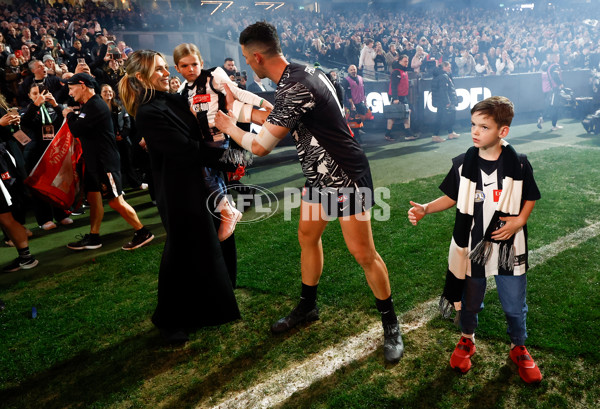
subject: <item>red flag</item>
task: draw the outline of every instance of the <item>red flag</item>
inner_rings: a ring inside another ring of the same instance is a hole
[[[72,134],[69,129],[66,120],[53,139],[25,182],[29,186],[35,190],[41,197],[55,206],[67,210],[74,204],[76,197],[80,190],[80,178],[76,168],[82,153],[80,142]]]

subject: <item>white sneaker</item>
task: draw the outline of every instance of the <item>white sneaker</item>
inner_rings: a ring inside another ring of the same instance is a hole
[[[453,132],[448,134],[448,139],[458,139],[460,135],[460,134]]]
[[[140,190],[147,190],[148,188],[148,184],[146,183],[142,183],[139,187]]]
[[[49,230],[57,228],[57,226],[54,222],[50,221],[47,222],[40,226],[41,229],[45,230]]]
[[[71,218],[67,217],[63,219],[59,222],[62,225],[69,225],[73,223],[73,220]]]
[[[221,218],[220,217],[221,222],[218,231],[218,238],[221,242],[225,240],[230,237],[233,233],[235,229],[236,225],[242,217],[242,213],[229,203],[228,198],[223,198],[221,202],[217,208],[217,211],[220,210]]]
[[[444,139],[443,138],[439,136],[433,135],[432,137],[432,141],[438,143],[444,142],[446,140]]]
[[[555,127],[554,125],[551,129],[552,131],[556,131],[564,128],[562,127],[564,126],[557,125]]]

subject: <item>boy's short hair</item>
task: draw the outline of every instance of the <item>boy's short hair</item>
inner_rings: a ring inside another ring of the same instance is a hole
[[[201,64],[203,64],[203,60],[200,52],[197,46],[191,43],[182,43],[175,47],[173,54],[173,58],[175,65],[178,65],[179,61],[183,58],[189,55],[196,55],[198,58]]]
[[[240,35],[239,40],[240,45],[247,47],[258,47],[261,53],[267,56],[274,56],[282,54],[279,38],[275,27],[267,22],[257,22],[243,29]]]
[[[498,126],[510,126],[514,115],[514,105],[508,98],[501,96],[493,96],[477,103],[471,110],[471,115],[478,112],[484,115],[492,117]]]

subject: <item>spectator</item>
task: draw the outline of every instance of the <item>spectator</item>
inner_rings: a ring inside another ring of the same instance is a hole
[[[235,81],[235,76],[236,72],[238,72],[234,59],[230,57],[226,57],[228,58],[225,58],[224,63],[222,67],[225,71],[232,81]]]
[[[494,71],[489,63],[487,55],[485,53],[481,54],[477,54],[475,57],[475,70],[478,76],[489,75],[493,75]]]
[[[515,68],[514,64],[507,50],[503,50],[500,57],[496,58],[496,74],[499,75],[511,74]]]
[[[26,108],[22,109],[21,126],[25,133],[32,139],[24,148],[25,169],[28,175],[37,164],[56,133],[62,124],[63,120],[61,113],[62,108],[56,101],[53,95],[46,89],[40,90],[40,86],[34,82],[30,87],[28,94],[30,101]],[[32,195],[32,201],[35,218],[41,229],[46,230],[54,229],[58,226],[54,221],[62,225],[68,225],[74,223],[64,210],[50,205],[35,195]]]
[[[442,126],[446,127],[448,132],[448,139],[456,139],[460,136],[452,130],[455,121],[456,111],[458,100],[451,73],[451,64],[445,60],[441,66],[436,68],[433,72],[433,80],[431,84],[432,105],[437,108],[436,119],[432,138],[433,142],[443,142],[446,140],[439,136]]]
[[[460,52],[460,57],[455,58],[455,62],[458,68],[458,76],[461,77],[474,76],[476,73],[475,67],[476,63],[474,58],[465,47]]]
[[[89,65],[93,62],[91,55],[88,50],[83,48],[81,40],[77,39],[73,42],[73,46],[70,50],[70,58],[68,58],[68,67],[69,71],[74,72],[78,63],[83,62]]]
[[[408,68],[408,56],[404,55],[401,55],[398,61],[393,62],[393,70],[390,76],[389,96],[392,104],[403,104],[404,106],[408,106],[409,83],[407,70]],[[417,137],[408,134],[408,130],[410,127],[410,110],[406,113],[406,117],[404,120],[404,140],[413,140]],[[385,136],[386,140],[391,141],[395,140],[392,135],[392,131],[395,120],[396,119],[388,118]]]
[[[29,103],[28,93],[31,85],[34,82],[42,86],[42,89],[47,89],[55,98],[60,103],[65,102],[68,96],[66,89],[60,81],[60,79],[55,76],[48,76],[48,69],[41,60],[32,60],[29,64],[30,75],[24,79],[19,88],[18,100],[23,106]]]
[[[393,62],[399,60],[400,54],[397,50],[396,48],[396,44],[393,43],[389,45],[389,50],[385,55],[386,65],[389,69],[390,73],[393,70],[392,65]]]
[[[375,60],[376,53],[374,49],[374,41],[369,38],[365,40],[365,44],[361,50],[359,59],[358,68],[364,75],[374,76],[375,68]]]
[[[169,80],[169,92],[174,94],[178,92],[178,91],[181,86],[181,80],[176,76],[171,76]]]
[[[364,117],[367,113],[366,98],[364,86],[364,79],[358,74],[356,65],[351,65],[348,69],[348,76],[342,81],[342,86],[346,100],[344,104],[350,111],[350,115],[353,116]],[[362,126],[362,119],[350,123],[350,126],[353,130],[355,137],[359,143],[362,143],[362,139],[360,133],[360,129]]]

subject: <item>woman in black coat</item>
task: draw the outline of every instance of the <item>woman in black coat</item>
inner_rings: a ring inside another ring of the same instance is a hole
[[[169,93],[169,74],[163,54],[148,50],[138,50],[129,57],[126,68],[127,72],[119,85],[121,99],[128,112],[135,118],[138,131],[145,139],[149,153],[156,190],[156,201],[167,236],[159,272],[158,301],[152,320],[169,342],[186,342],[189,334],[202,326],[219,325],[236,319],[240,316],[233,290],[233,284],[229,276],[214,224],[206,205],[207,196],[201,174],[203,166],[224,167],[219,161],[222,150],[206,148],[199,139],[200,132],[196,119],[190,111],[186,100],[179,95]]]

